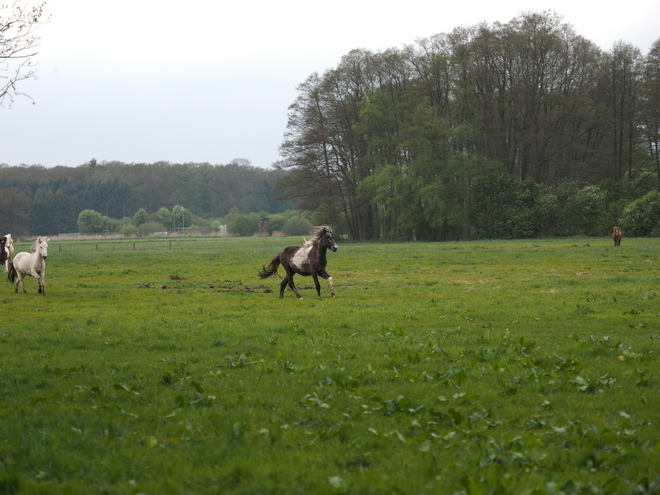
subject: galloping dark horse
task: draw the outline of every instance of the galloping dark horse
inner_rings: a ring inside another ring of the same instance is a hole
[[[312,239],[306,242],[303,247],[295,246],[290,246],[286,248],[272,259],[269,265],[258,272],[259,278],[264,279],[276,274],[279,264],[283,266],[286,272],[286,276],[280,284],[280,300],[288,283],[298,299],[303,299],[294,284],[293,278],[296,273],[305,276],[311,275],[314,280],[318,298],[321,299],[321,287],[318,279],[319,275],[328,281],[329,289],[332,297],[335,298],[333,279],[326,271],[327,261],[326,253],[328,248],[336,252],[338,247],[333,237],[331,229],[326,226],[314,227],[311,233]]]

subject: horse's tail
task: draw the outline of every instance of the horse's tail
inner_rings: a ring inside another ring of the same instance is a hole
[[[273,258],[268,266],[263,266],[263,269],[258,272],[259,278],[264,279],[276,274],[280,263],[280,255],[278,254]]]
[[[14,283],[16,279],[17,275],[17,273],[13,263],[9,261],[8,266],[8,272],[7,270],[8,276],[8,280],[12,283]]]

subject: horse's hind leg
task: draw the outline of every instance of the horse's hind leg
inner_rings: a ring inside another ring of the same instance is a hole
[[[294,293],[298,299],[302,299],[302,297],[298,291],[293,281],[293,276],[294,278],[295,273],[288,265],[284,265],[285,270],[287,274],[282,283],[280,293],[280,298],[283,298],[283,293],[287,283]]]
[[[302,299],[302,297],[299,293],[293,282],[292,277],[286,276],[281,283],[280,288],[280,299],[283,299],[284,293],[284,291],[287,285],[289,285],[295,294],[298,299]]]
[[[282,281],[280,285],[280,293],[279,298],[282,299],[283,299],[284,291],[286,287],[288,284],[288,276],[282,280]]]
[[[19,283],[24,293],[27,294],[24,283],[24,279],[22,275],[21,274],[17,274],[17,279],[15,283],[15,293],[18,293]]]
[[[302,297],[298,291],[293,281],[293,276],[287,278],[289,278],[289,285],[295,294],[298,299],[301,300],[302,298]]]

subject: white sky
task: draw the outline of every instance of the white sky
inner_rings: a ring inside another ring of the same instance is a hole
[[[38,78],[18,86],[37,102],[18,97],[11,109],[0,108],[0,162],[12,165],[29,164],[78,166],[92,159],[151,163],[162,160],[173,163],[198,162],[225,164],[236,158],[247,158],[254,166],[268,167],[277,160],[287,121],[287,108],[296,98],[296,87],[312,73],[335,67],[352,48],[363,48],[375,51],[411,44],[417,39],[486,21],[506,23],[523,12],[554,10],[581,35],[608,51],[617,40],[633,44],[645,54],[660,35],[660,2],[656,0],[632,0],[615,8],[592,2],[568,0],[451,1],[409,0],[391,3],[372,0],[335,0],[331,2],[311,2],[307,0],[254,0],[250,2],[207,0],[48,0],[46,8],[52,19],[40,32],[42,39],[38,61]]]

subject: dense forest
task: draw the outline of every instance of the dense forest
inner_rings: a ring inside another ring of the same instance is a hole
[[[419,40],[414,45],[377,52],[359,49],[346,54],[335,68],[311,75],[298,86],[298,96],[289,108],[289,119],[279,167],[289,172],[278,183],[301,209],[315,212],[316,218],[355,239],[423,239],[432,240],[529,237],[547,235],[606,235],[615,223],[624,220],[626,207],[660,185],[660,40],[655,42],[645,57],[638,48],[619,41],[607,53],[577,33],[554,12],[525,13],[505,24],[482,24]],[[660,232],[660,223],[650,230]]]
[[[457,240],[578,235],[599,236],[608,234],[616,223],[622,227],[625,235],[660,235],[660,38],[643,54],[640,49],[620,40],[607,52],[579,35],[554,12],[525,13],[507,23],[481,24],[418,40],[412,45],[375,52],[358,48],[345,55],[334,68],[312,74],[298,86],[275,170],[258,169],[241,159],[226,165],[157,163],[153,164],[96,163],[95,159],[80,167],[0,166],[0,211],[4,232],[51,234],[77,231],[79,214],[89,209],[113,219],[156,214],[161,209],[183,208],[199,218],[217,219],[230,213],[275,214],[296,208],[314,223],[332,225],[337,234],[356,240]],[[259,222],[245,219],[240,235],[249,235]]]
[[[28,166],[16,167],[0,166],[0,217],[3,223],[0,231],[23,235],[31,234],[50,235],[61,233],[78,232],[78,221],[80,213],[85,210],[93,210],[109,218],[120,219],[134,216],[141,208],[148,214],[156,214],[160,208],[172,209],[179,204],[198,217],[213,219],[225,216],[232,210],[243,213],[256,212],[278,213],[292,207],[291,202],[277,200],[276,182],[284,172],[252,167],[247,160],[238,159],[227,165],[154,163],[150,164],[98,163],[94,160],[78,167],[56,167]],[[168,230],[166,225],[158,230]]]

